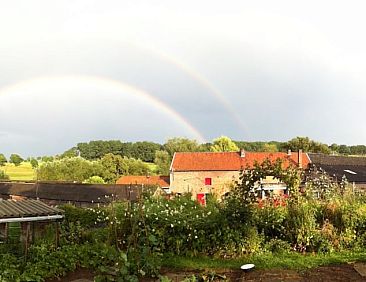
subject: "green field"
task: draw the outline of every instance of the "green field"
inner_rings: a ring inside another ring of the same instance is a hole
[[[24,162],[20,165],[18,166],[13,165],[15,164],[6,163],[5,166],[1,167],[0,168],[2,170],[10,177],[10,180],[30,181],[35,179],[35,172],[29,162]]]

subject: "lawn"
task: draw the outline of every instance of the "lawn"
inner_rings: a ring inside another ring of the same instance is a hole
[[[166,254],[163,261],[163,266],[175,269],[192,269],[196,270],[213,269],[240,269],[241,264],[254,263],[257,269],[287,269],[302,270],[310,268],[314,268],[319,266],[326,265],[343,264],[358,261],[366,261],[366,252],[360,252],[344,251],[342,252],[336,252],[329,254],[301,254],[297,253],[277,254],[268,253],[266,254],[252,255],[240,258],[232,259],[226,259],[214,258],[205,256],[189,257],[174,255],[170,255]]]
[[[6,163],[5,166],[1,167],[0,169],[4,171],[10,178],[10,180],[31,181],[35,179],[35,172],[29,162],[24,162],[19,165],[20,166],[15,166],[14,164]]]

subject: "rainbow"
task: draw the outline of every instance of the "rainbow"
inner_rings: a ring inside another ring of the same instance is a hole
[[[180,114],[172,108],[157,98],[147,92],[132,85],[105,77],[100,76],[82,75],[66,75],[64,76],[43,76],[25,80],[0,88],[0,95],[10,95],[15,92],[20,92],[27,87],[32,87],[32,85],[41,84],[54,84],[67,81],[69,83],[77,82],[78,83],[89,83],[105,89],[110,89],[117,90],[122,93],[128,93],[128,95],[133,95],[143,101],[143,102],[153,106],[170,117],[173,120],[186,129],[199,142],[206,142],[206,141],[202,133],[198,131],[195,127]]]
[[[209,91],[210,95],[211,95],[220,102],[231,117],[236,123],[246,137],[249,137],[249,132],[248,128],[237,111],[234,108],[231,102],[205,77],[200,73],[191,67],[174,57],[151,47],[146,47],[127,41],[123,42],[133,47],[147,52],[151,54],[168,63],[173,65],[182,71]]]

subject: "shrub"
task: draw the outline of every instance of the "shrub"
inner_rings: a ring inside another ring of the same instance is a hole
[[[272,239],[266,244],[265,249],[275,254],[280,254],[289,253],[291,250],[291,245],[287,242],[283,240],[274,238],[276,239]]]
[[[8,175],[2,170],[0,170],[0,180],[9,180],[10,179]]]
[[[293,244],[295,250],[305,252],[310,244],[310,242],[314,235],[316,231],[317,224],[316,223],[315,214],[316,210],[313,204],[303,199],[298,200],[300,201],[290,201],[287,207],[288,211],[287,216],[285,223],[286,233],[287,240]]]

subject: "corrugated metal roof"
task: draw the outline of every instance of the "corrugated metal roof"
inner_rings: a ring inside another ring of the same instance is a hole
[[[45,216],[62,215],[63,211],[57,208],[51,207],[44,203],[38,200],[23,200],[19,201],[9,200],[4,200],[0,199],[0,219],[11,218],[37,217],[41,216]]]

